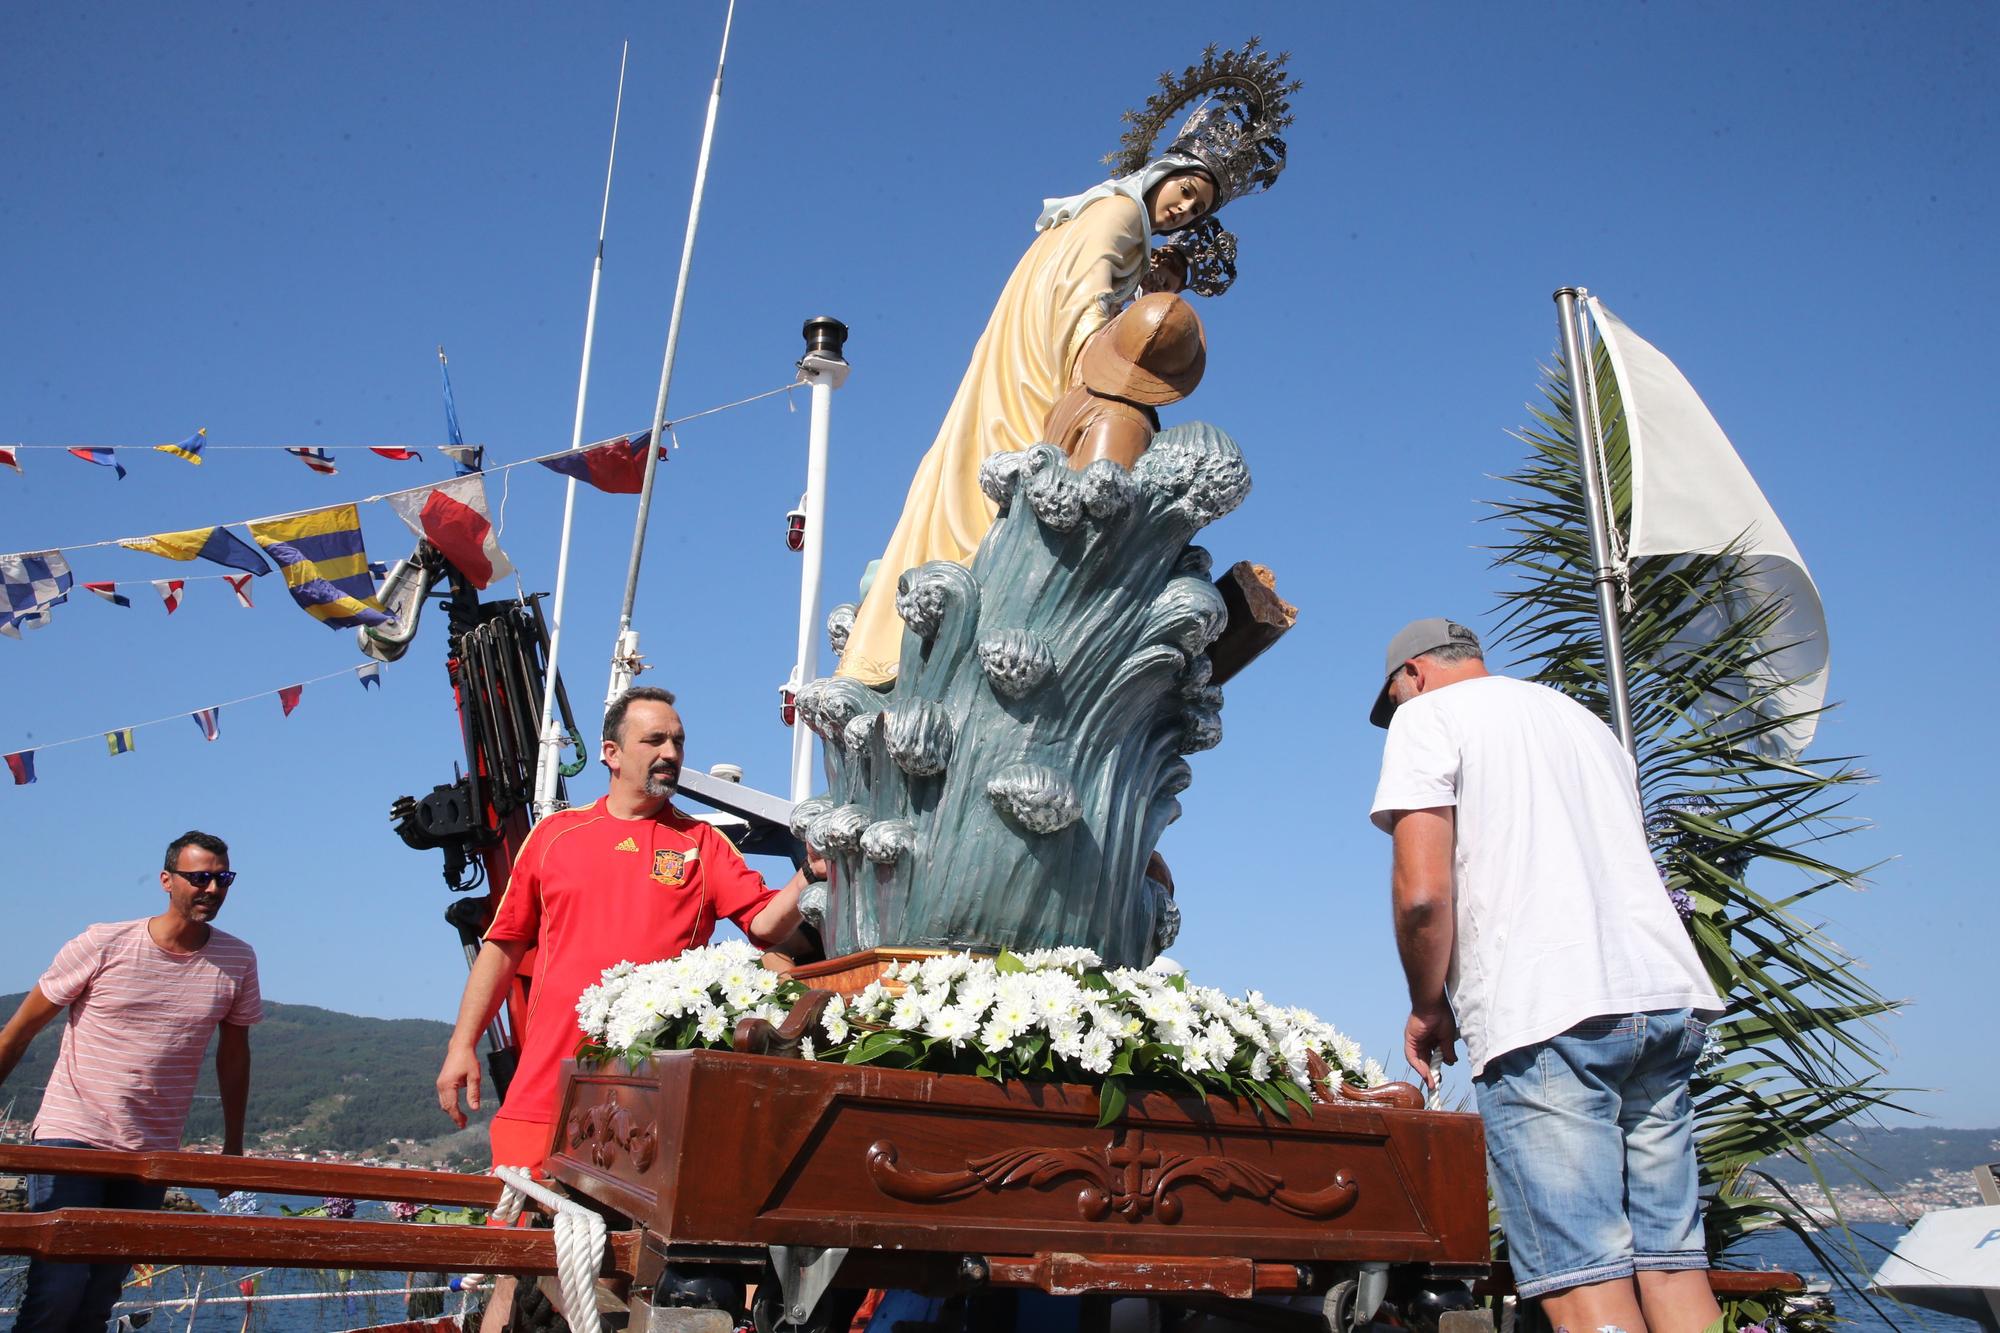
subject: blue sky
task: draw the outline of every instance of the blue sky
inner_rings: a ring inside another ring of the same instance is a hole
[[[1818,578],[1831,626],[1834,698],[1817,750],[1862,756],[1880,778],[1852,807],[1871,822],[1835,858],[1879,865],[1867,894],[1828,894],[1815,908],[1907,1014],[1887,1024],[1893,1076],[1945,1125],[1991,1125],[2000,1082],[1984,1049],[1994,917],[1983,770],[1997,738],[1979,669],[1997,647],[1983,559],[1996,433],[1982,392],[1996,358],[1995,10],[1973,5],[1154,6],[744,6],[739,13],[671,409],[678,416],[785,383],[810,314],[848,322],[853,377],[835,397],[829,601],[875,556],[1043,197],[1088,187],[1157,72],[1259,31],[1306,82],[1278,188],[1228,210],[1244,250],[1237,288],[1201,309],[1212,347],[1206,383],[1170,420],[1210,419],[1238,438],[1256,477],[1250,500],[1204,538],[1218,560],[1268,563],[1302,616],[1296,632],[1229,688],[1224,745],[1202,756],[1167,841],[1187,921],[1176,955],[1204,980],[1311,1006],[1387,1057],[1404,1015],[1387,911],[1387,843],[1364,819],[1381,743],[1364,718],[1388,634],[1412,616],[1444,612],[1486,628],[1497,593],[1479,508],[1524,451],[1513,439],[1554,342],[1552,290],[1582,283],[1679,363],[1738,445]],[[357,448],[443,438],[433,346],[448,347],[467,437],[507,460],[567,445],[620,38],[633,41],[587,435],[637,430],[651,412],[721,5],[282,6],[40,6],[13,13],[0,55],[0,442],[153,445],[207,426],[214,444],[324,444],[343,468],[328,479],[279,454],[214,452],[201,470],[140,452],[126,481],[49,452],[0,477],[0,548],[63,546],[343,501],[447,474],[441,459],[390,464]],[[226,710],[216,745],[178,719],[114,761],[97,741],[41,754],[38,786],[1,788],[0,987],[23,988],[83,924],[154,911],[158,849],[189,825],[227,836],[242,874],[222,922],[259,947],[268,995],[372,1014],[449,1017],[464,976],[435,856],[407,852],[388,832],[389,801],[449,779],[459,748],[435,624],[374,695],[343,679],[312,686],[288,720],[272,698]],[[766,789],[782,789],[788,742],[775,705],[791,652],[798,572],[782,524],[803,486],[807,418],[802,394],[691,423],[663,475],[637,611],[654,680],[681,694],[695,763],[738,762]],[[171,620],[142,585],[127,612],[80,593],[46,632],[0,646],[5,750],[198,708],[358,664],[350,637],[317,627],[264,580],[248,613],[216,582],[195,583]],[[566,659],[579,698],[601,690],[632,525],[632,499],[582,492]],[[560,483],[529,468],[507,485],[503,542],[532,591],[553,586]],[[119,550],[76,554],[80,581],[209,572]],[[363,511],[372,555],[405,554],[408,534],[383,505]]]

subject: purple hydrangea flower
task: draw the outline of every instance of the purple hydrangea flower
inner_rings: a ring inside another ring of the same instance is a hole
[[[332,1196],[325,1196],[321,1202],[325,1217],[332,1219],[353,1219],[356,1214],[356,1202],[351,1198]]]

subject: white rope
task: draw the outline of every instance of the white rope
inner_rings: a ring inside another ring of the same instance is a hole
[[[598,1333],[597,1280],[604,1253],[607,1230],[601,1215],[536,1183],[527,1173],[514,1167],[496,1166],[492,1173],[504,1183],[501,1199],[492,1216],[509,1224],[517,1218],[526,1199],[533,1199],[552,1213],[557,1254],[559,1284],[564,1298],[564,1316],[573,1333]]]

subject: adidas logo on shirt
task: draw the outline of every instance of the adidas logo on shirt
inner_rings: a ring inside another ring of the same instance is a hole
[[[635,841],[632,837],[628,836],[613,848],[614,851],[637,852],[639,849]]]

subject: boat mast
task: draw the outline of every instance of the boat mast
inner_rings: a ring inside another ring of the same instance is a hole
[[[784,694],[793,734],[789,797],[796,803],[811,795],[814,732],[796,719],[796,696],[817,674],[826,501],[829,426],[831,393],[845,382],[850,368],[843,355],[847,326],[828,316],[818,316],[805,322],[806,353],[797,365],[801,381],[810,385],[811,410],[799,620],[795,664]]]
[[[1605,654],[1613,724],[1622,745],[1636,762],[1637,756],[1617,599],[1618,572],[1612,558],[1605,482],[1600,465],[1600,407],[1586,318],[1581,302],[1587,290],[1566,286],[1553,293],[1558,309],[1560,337],[1581,464],[1596,601]]]
[[[562,635],[566,588],[577,481],[572,475],[566,483],[557,573],[549,631],[549,647],[539,732],[539,744],[532,812],[538,820],[565,804],[557,799],[561,748],[565,738],[555,716],[558,681],[557,667]],[[571,450],[581,449],[603,262],[608,209],[622,107],[622,94],[629,51],[629,39],[623,46],[594,263],[590,283]]]
[[[667,404],[684,310],[686,292],[718,112],[735,0],[729,0],[717,66],[708,102],[689,211],[652,425],[645,451],[645,467],[617,636],[615,640],[606,707],[628,688],[640,666],[637,632],[632,628],[633,611],[666,416]]]

